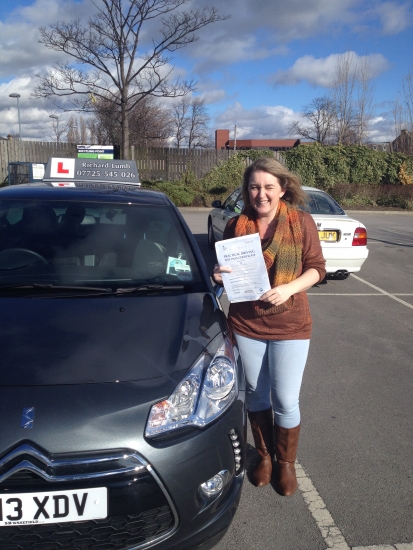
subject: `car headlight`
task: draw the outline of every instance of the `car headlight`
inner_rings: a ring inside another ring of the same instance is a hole
[[[145,431],[146,437],[152,437],[184,427],[193,426],[202,428],[216,419],[233,403],[238,393],[236,361],[233,347],[229,340],[221,334],[210,343],[188,373],[168,399],[155,404],[151,408]]]

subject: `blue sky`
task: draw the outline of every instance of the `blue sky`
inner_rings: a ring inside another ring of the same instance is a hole
[[[403,78],[413,71],[413,0],[281,0],[228,0],[222,3],[211,0],[188,0],[184,9],[216,6],[220,13],[231,15],[229,19],[207,27],[200,32],[198,41],[173,56],[174,73],[198,81],[196,94],[204,98],[210,115],[212,129],[237,127],[237,137],[267,137],[282,138],[291,137],[288,130],[293,120],[300,120],[300,111],[315,98],[327,95],[339,57],[351,51],[355,65],[366,56],[374,76],[374,123],[370,128],[371,141],[386,141],[394,138],[394,125],[389,107],[400,95]],[[16,101],[8,97],[13,91],[21,94],[20,102],[23,139],[47,139],[51,122],[48,115],[57,112],[51,101],[30,99],[30,94],[36,83],[36,73],[44,71],[62,57],[38,43],[38,27],[62,20],[68,21],[77,17],[85,19],[95,10],[90,0],[0,0],[0,136],[18,132]],[[62,114],[62,121],[70,115]]]

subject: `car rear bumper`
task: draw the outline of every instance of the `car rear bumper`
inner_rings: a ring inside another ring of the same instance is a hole
[[[367,258],[369,253],[367,247],[335,248],[323,247],[322,249],[324,257],[326,261],[326,270],[328,274],[343,270],[350,272],[358,272]]]

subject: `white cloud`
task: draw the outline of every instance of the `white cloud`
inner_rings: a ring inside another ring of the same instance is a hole
[[[231,19],[205,27],[199,34],[200,40],[179,52],[179,57],[172,54],[171,63],[179,62],[172,76],[192,77],[194,61],[200,75],[197,92],[209,106],[233,99],[225,90],[223,79],[237,79],[240,87],[244,87],[249,75],[238,71],[241,62],[275,58],[286,54],[290,48],[301,47],[303,39],[307,39],[305,52],[322,36],[344,36],[350,36],[356,25],[364,26],[370,32],[380,19],[383,33],[392,34],[403,31],[411,23],[410,0],[368,0],[343,0],[336,2],[329,0],[253,0],[227,0],[224,4],[213,0],[191,0],[183,9],[217,5],[221,14],[230,13]],[[5,135],[11,131],[8,127],[16,117],[15,101],[7,96],[12,92],[20,93],[22,124],[28,135],[34,135],[44,125],[52,106],[52,100],[32,100],[29,96],[35,84],[35,73],[44,71],[57,60],[63,60],[62,54],[48,49],[38,43],[39,35],[38,27],[79,17],[84,21],[97,10],[91,0],[34,0],[30,6],[20,7],[17,6],[9,16],[0,22],[0,99],[0,107],[3,111],[0,120],[0,134]],[[216,118],[231,127],[237,123],[240,127],[239,132],[254,132],[258,129],[264,137],[288,137],[287,129],[292,120],[299,120],[299,115],[285,106],[263,106],[247,110],[238,102]],[[301,57],[288,69],[274,74],[271,82],[278,84],[295,84],[304,81],[316,86],[329,86],[336,62],[341,54],[326,55],[323,59],[308,55]],[[365,56],[353,55],[357,64],[367,57],[374,76],[382,74],[390,66],[383,54],[378,53]],[[157,22],[153,21],[142,36],[152,38],[158,31]],[[208,83],[205,72],[213,72],[216,79],[222,82]],[[230,67],[227,74],[217,74],[224,66]],[[193,59],[187,64],[181,63],[185,55]],[[238,62],[237,68],[230,66]],[[387,46],[383,43],[383,53]]]
[[[225,91],[225,90],[220,89],[216,89],[216,90],[205,91],[198,95],[203,100],[204,100],[206,105],[215,104],[227,99],[227,95]]]
[[[337,65],[340,59],[347,55],[351,56],[352,67],[356,69],[361,66],[367,61],[373,78],[378,76],[383,72],[389,68],[389,63],[382,54],[372,54],[365,56],[359,56],[354,52],[348,52],[344,54],[332,54],[325,58],[315,58],[311,55],[304,56],[298,59],[291,68],[275,73],[269,80],[277,85],[294,85],[299,83],[305,81],[314,86],[330,87],[334,76]]]
[[[382,24],[384,34],[398,34],[410,26],[412,22],[412,18],[409,9],[410,6],[406,3],[400,4],[396,2],[381,2],[377,7],[377,12]]]
[[[285,54],[291,41],[304,39],[313,36],[326,35],[356,21],[360,18],[360,13],[355,13],[354,8],[361,4],[361,0],[343,0],[336,2],[329,0],[291,0],[287,3],[283,0],[253,0],[228,0],[219,6],[219,12],[223,14],[230,13],[230,19],[204,28],[198,35],[202,38],[186,51],[186,55],[203,61],[198,70],[214,70],[216,66],[233,62],[267,58]],[[203,0],[194,0],[191,7],[198,8],[210,3]]]
[[[297,119],[299,115],[289,108],[282,106],[262,106],[251,109],[245,109],[241,103],[237,102],[215,117],[215,127],[233,130],[235,125],[237,126],[237,138],[242,139],[259,138],[263,139],[280,138],[289,138],[288,129],[293,121]]]
[[[23,7],[16,7],[5,20],[0,22],[0,78],[27,73],[33,74],[58,60],[66,59],[62,54],[49,49],[39,42],[40,36],[39,27],[49,25],[63,20],[68,21],[77,18],[85,18],[95,9],[92,3],[87,1],[79,2],[72,0],[36,0],[31,5]]]
[[[214,118],[215,128],[226,129],[230,129],[231,140],[233,137],[234,126],[237,125],[237,139],[280,139],[297,138],[301,136],[289,134],[289,129],[294,121],[298,121],[304,123],[308,122],[302,117],[301,113],[280,105],[274,106],[263,106],[250,109],[245,109],[241,103],[236,102]],[[372,142],[386,142],[394,139],[394,130],[388,113],[384,112],[373,119],[369,127],[368,140]]]

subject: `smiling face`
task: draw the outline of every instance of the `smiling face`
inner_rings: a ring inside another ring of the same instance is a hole
[[[285,191],[283,191],[279,182],[278,178],[267,172],[259,170],[253,172],[250,179],[248,188],[250,203],[257,213],[259,218],[267,217],[271,219],[275,216],[278,206],[280,198],[284,195]]]

